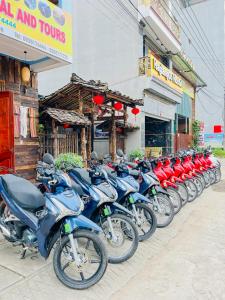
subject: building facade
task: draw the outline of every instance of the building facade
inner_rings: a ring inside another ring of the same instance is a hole
[[[38,92],[38,73],[63,66],[68,65],[72,62],[72,18],[67,12],[56,6],[56,1],[22,1],[2,0],[0,4],[0,97],[0,167],[11,168],[20,174],[27,178],[34,178],[35,174],[36,163],[39,158],[39,143],[38,120],[39,105]]]
[[[39,90],[40,94],[46,95],[68,83],[71,73],[75,72],[84,79],[98,79],[109,84],[110,88],[117,90],[134,98],[144,98],[144,106],[136,117],[129,113],[129,122],[140,129],[131,132],[126,138],[126,149],[128,153],[135,148],[142,148],[149,154],[155,154],[173,152],[176,142],[175,137],[177,133],[184,134],[190,134],[191,120],[194,116],[192,110],[194,106],[196,86],[204,85],[202,81],[181,53],[182,48],[181,39],[181,29],[178,22],[171,15],[172,6],[170,1],[140,0],[129,1],[121,0],[113,2],[109,0],[103,1],[73,1],[74,59],[71,66],[61,68],[56,72],[50,71],[39,74]],[[50,82],[46,85],[47,78],[55,78]],[[184,94],[184,86],[190,92]],[[108,150],[101,147],[101,152]],[[188,68],[189,74],[184,72]]]
[[[181,1],[181,5],[176,8],[174,14],[181,25],[183,29],[181,36],[182,46],[184,50],[192,60],[196,71],[207,84],[207,87],[197,89],[196,98],[196,118],[204,123],[205,141],[205,145],[210,144],[216,146],[222,146],[222,140],[221,135],[214,135],[214,126],[218,125],[223,127],[224,123],[224,83],[225,59],[224,55],[225,51],[224,38],[225,34],[224,29],[224,0],[215,0],[217,1],[203,0],[199,1]]]

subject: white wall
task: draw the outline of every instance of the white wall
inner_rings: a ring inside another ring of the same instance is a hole
[[[194,28],[192,33],[196,41],[191,36],[186,27],[184,27],[191,40],[191,44],[183,33],[182,40],[183,47],[186,53],[192,60],[196,70],[205,82],[206,82],[207,86],[205,90],[209,96],[200,90],[196,99],[196,118],[205,122],[205,132],[212,132],[214,126],[212,125],[223,124],[224,90],[223,86],[224,84],[224,53],[225,49],[224,44],[224,0],[208,0],[192,6],[192,8],[197,16],[198,20],[205,32],[213,48],[213,54],[205,45],[204,50],[199,40],[204,39],[206,42],[206,38],[201,36],[202,32],[197,24],[195,28],[192,21],[188,15],[188,13],[194,18],[190,8],[184,9],[183,10]],[[176,15],[178,20],[183,19],[188,24],[181,12],[180,13],[181,16]],[[193,47],[196,47],[204,60],[204,63],[199,55]],[[197,28],[200,30],[201,34],[199,34]],[[218,80],[214,78],[215,76],[219,79]],[[215,58],[215,54],[219,59]],[[207,69],[210,68],[211,72]],[[191,29],[190,24],[189,27]]]

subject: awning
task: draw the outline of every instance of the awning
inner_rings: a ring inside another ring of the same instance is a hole
[[[66,110],[52,108],[48,108],[42,113],[48,115],[53,119],[62,124],[69,124],[74,125],[87,126],[91,125],[91,122],[88,120],[89,119],[81,114],[78,114],[77,112]]]
[[[190,64],[184,59],[180,53],[179,53],[172,56],[173,65],[175,69],[180,70],[180,74],[196,87],[203,87],[207,86],[205,82],[203,80],[196,72]]]

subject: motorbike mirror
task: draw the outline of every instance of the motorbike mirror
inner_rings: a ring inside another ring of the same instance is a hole
[[[94,160],[98,160],[98,157],[97,152],[93,151],[91,154],[91,159]]]
[[[124,155],[123,151],[121,150],[123,149],[117,149],[117,154],[119,157],[123,157]]]
[[[54,165],[55,161],[54,163],[54,159],[52,155],[48,153],[47,153],[45,154],[44,154],[43,158],[43,162],[49,165]]]

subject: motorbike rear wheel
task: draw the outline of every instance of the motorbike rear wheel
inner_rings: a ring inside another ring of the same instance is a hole
[[[188,202],[189,196],[188,191],[185,185],[181,183],[177,183],[176,185],[178,186],[178,190],[177,190],[182,200],[182,206],[183,206]]]
[[[103,276],[107,268],[108,258],[106,249],[103,243],[99,237],[94,233],[88,230],[79,230],[72,233],[77,246],[77,251],[80,261],[81,261],[79,267],[75,262],[71,244],[68,235],[64,236],[61,241],[57,243],[54,253],[53,260],[53,264],[55,273],[59,280],[66,286],[70,288],[75,289],[81,290],[86,289],[92,286],[98,282]]]
[[[176,214],[181,210],[182,206],[182,200],[180,195],[176,189],[172,187],[168,187],[167,190],[168,193],[170,197],[170,199],[174,207],[174,213]]]

